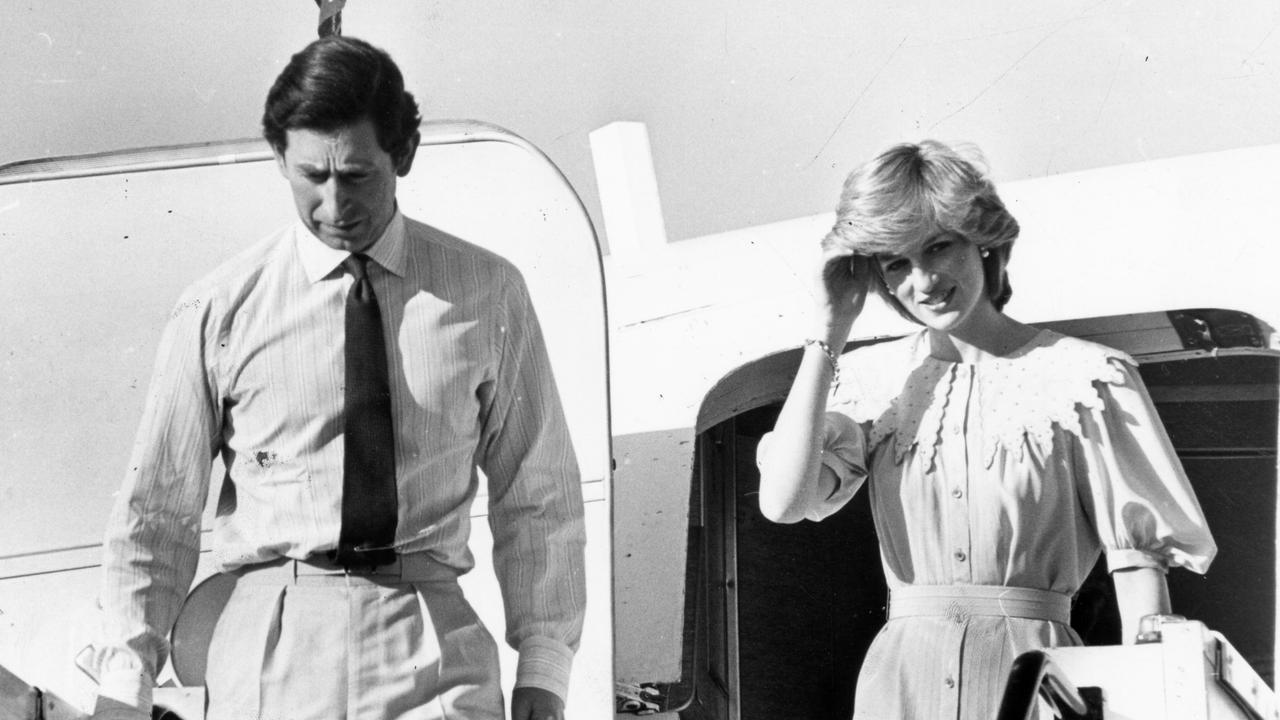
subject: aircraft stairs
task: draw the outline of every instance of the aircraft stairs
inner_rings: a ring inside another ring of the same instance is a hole
[[[1145,617],[1139,643],[1131,645],[1053,648],[1024,653],[1015,660],[996,720],[1206,720],[1280,720],[1274,692],[1221,634],[1207,628],[1203,623],[1174,616]]]

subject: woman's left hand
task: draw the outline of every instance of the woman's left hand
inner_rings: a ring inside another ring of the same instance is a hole
[[[564,714],[564,702],[555,694],[547,690],[536,687],[516,687],[512,693],[512,701],[511,716],[512,720],[563,720]]]

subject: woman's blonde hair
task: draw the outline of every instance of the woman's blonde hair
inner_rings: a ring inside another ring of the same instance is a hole
[[[987,293],[994,306],[1001,310],[1012,294],[1005,267],[1020,227],[998,196],[980,152],[970,145],[954,148],[934,140],[924,140],[918,143],[896,145],[853,171],[846,180],[836,212],[836,223],[821,243],[828,255],[853,255],[902,254],[918,242],[942,232],[956,233],[988,253],[983,261]],[[879,272],[879,263],[872,263],[880,295],[905,318],[915,320],[892,296]]]

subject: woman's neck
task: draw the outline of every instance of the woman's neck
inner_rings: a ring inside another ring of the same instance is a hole
[[[1027,344],[1039,333],[1038,329],[1019,322],[991,308],[990,314],[973,318],[961,328],[948,332],[928,330],[932,356],[940,359],[971,364],[980,364],[993,358],[1006,357]]]

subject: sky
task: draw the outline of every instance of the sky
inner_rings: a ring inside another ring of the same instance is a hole
[[[831,210],[848,171],[892,143],[928,137],[975,143],[985,151],[997,180],[1019,179],[1166,157],[1280,142],[1280,4],[1256,0],[1220,4],[1174,0],[1046,0],[1042,2],[975,3],[746,0],[612,0],[471,0],[348,0],[343,31],[383,46],[398,60],[427,117],[482,119],[505,127],[539,144],[575,184],[603,233],[587,133],[614,120],[643,121],[648,127],[669,239],[680,240]],[[290,54],[314,37],[317,12],[312,0],[227,0],[220,2],[54,3],[0,0],[0,107],[5,108],[0,161],[257,136],[262,97]]]

